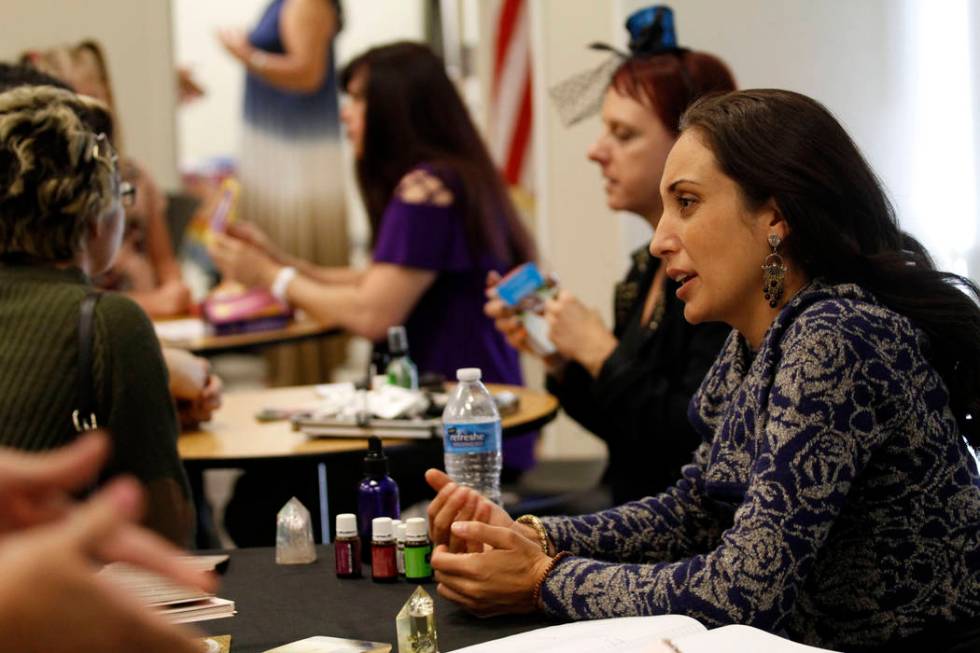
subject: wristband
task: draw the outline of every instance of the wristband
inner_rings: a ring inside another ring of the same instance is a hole
[[[297,271],[295,267],[284,267],[279,270],[271,287],[270,292],[276,299],[285,304],[289,304],[287,296],[287,290],[290,283],[297,275]]]
[[[532,594],[532,604],[537,608],[542,608],[541,601],[541,593],[543,585],[549,575],[557,564],[563,559],[572,556],[572,553],[568,551],[561,551],[554,556],[550,561],[544,572],[536,582]]]
[[[537,535],[538,540],[544,554],[548,556],[548,538],[542,522],[537,516],[526,514],[519,517],[515,522],[531,527]]]

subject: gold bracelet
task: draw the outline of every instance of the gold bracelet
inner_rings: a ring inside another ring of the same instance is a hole
[[[543,585],[549,575],[557,564],[564,558],[572,556],[572,553],[568,551],[561,551],[554,556],[550,561],[544,572],[536,582],[532,594],[532,604],[537,608],[543,607],[540,602],[541,598],[541,593]]]
[[[540,545],[544,554],[548,556],[549,548],[548,536],[541,521],[537,516],[526,514],[519,517],[516,522],[530,527],[536,532]]]

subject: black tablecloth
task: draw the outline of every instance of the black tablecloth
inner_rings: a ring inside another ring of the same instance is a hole
[[[318,546],[318,561],[309,565],[278,566],[273,547],[231,550],[228,568],[222,576],[218,596],[235,601],[238,614],[232,618],[203,622],[197,626],[206,633],[214,635],[232,634],[232,653],[258,653],[292,641],[319,635],[389,642],[397,653],[395,617],[416,586],[406,582],[383,584],[371,582],[369,566],[364,567],[366,578],[342,580],[335,576],[332,546]],[[478,619],[436,594],[434,582],[423,586],[435,599],[440,651],[447,651],[552,624],[542,615]]]

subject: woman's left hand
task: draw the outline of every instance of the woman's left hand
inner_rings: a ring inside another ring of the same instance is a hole
[[[508,528],[477,522],[456,522],[451,526],[454,536],[476,545],[488,545],[493,548],[480,553],[450,553],[445,545],[436,546],[431,558],[439,593],[479,616],[489,616],[512,613],[529,613],[538,610],[532,599],[535,584],[544,574],[551,560],[543,553],[539,544]]]
[[[216,233],[209,248],[209,253],[215,264],[220,270],[224,278],[236,281],[248,287],[271,287],[281,266],[258,248],[242,240],[222,234]]]
[[[548,337],[561,355],[568,359],[575,360],[588,370],[593,377],[597,376],[607,358],[618,345],[618,341],[605,325],[597,312],[588,308],[577,298],[566,290],[561,290],[555,297],[546,301],[544,315],[550,327]]]

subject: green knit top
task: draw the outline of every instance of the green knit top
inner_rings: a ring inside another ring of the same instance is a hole
[[[178,424],[168,385],[168,375],[155,332],[147,316],[135,303],[120,294],[106,293],[99,301],[95,312],[92,373],[99,426],[108,430],[114,447],[103,477],[126,473],[141,479],[148,491],[147,525],[178,541],[186,539],[192,519],[187,481],[176,447]],[[70,416],[79,405],[78,379],[78,330],[80,302],[90,288],[89,280],[80,270],[27,265],[0,265],[0,445],[33,451],[51,449],[65,444],[77,437]]]

